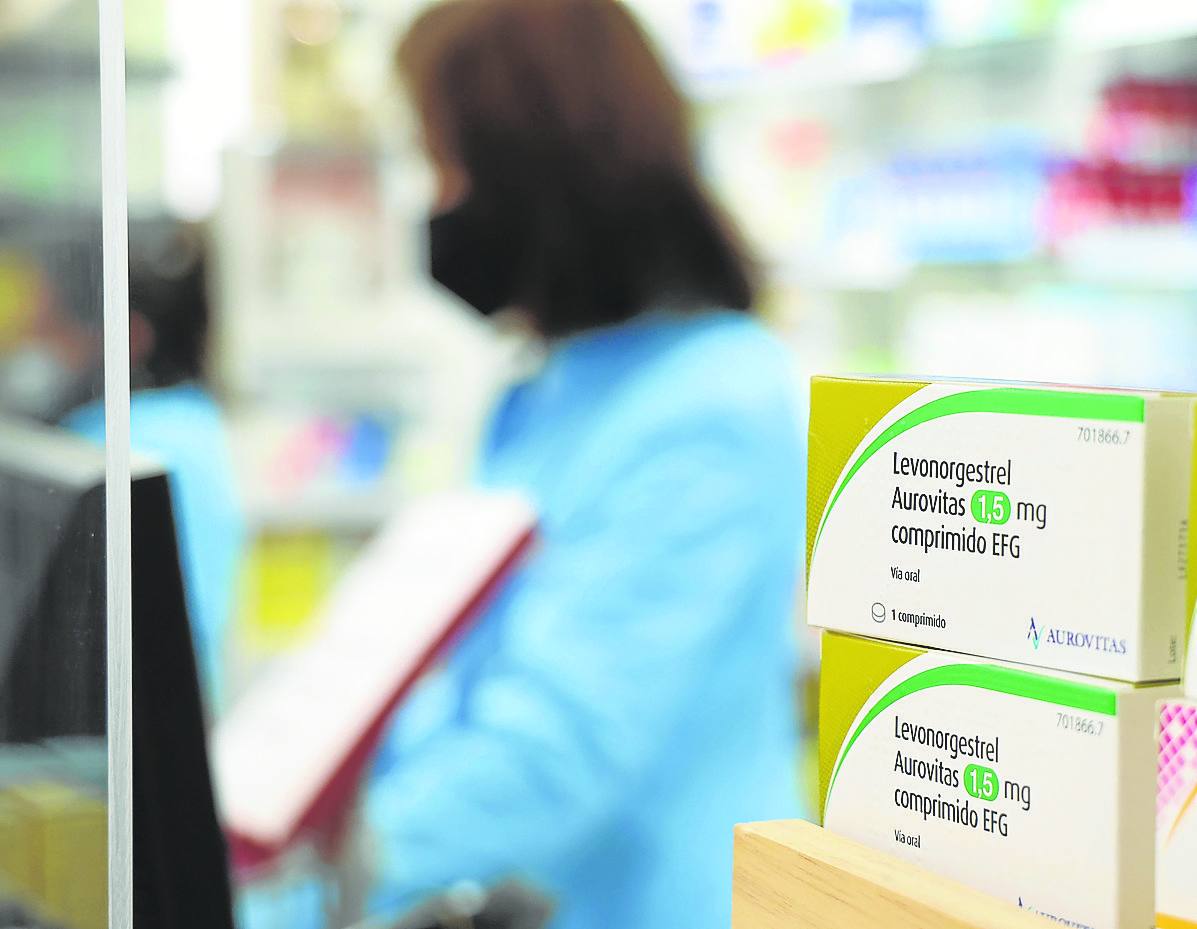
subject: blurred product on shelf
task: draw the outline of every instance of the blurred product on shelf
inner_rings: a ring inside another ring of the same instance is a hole
[[[884,174],[892,193],[892,203],[882,209],[892,215],[898,242],[897,251],[910,263],[972,263],[1016,261],[1031,257],[1040,246],[1040,227],[1037,216],[1044,186],[1044,154],[1037,146],[996,139],[972,151],[899,156],[891,160]]]
[[[6,783],[0,787],[0,886],[17,896],[25,905],[34,907],[48,920],[59,922],[70,929],[104,929],[107,925],[107,871],[96,864],[107,859],[107,812],[103,797],[61,781],[36,780],[24,783]]]
[[[72,929],[104,929],[108,924],[108,893],[107,868],[96,867],[108,857],[108,810],[102,799],[64,784],[39,782],[0,788],[0,843],[13,852],[13,869],[4,868],[5,878],[10,879],[13,892]]]
[[[325,531],[308,530],[283,533],[264,533],[255,538],[250,548],[244,572],[238,645],[250,655],[273,652],[295,646],[309,630],[309,621],[316,615],[340,573],[351,560],[356,546],[341,554],[334,539]]]
[[[1089,146],[1094,155],[1119,162],[1158,167],[1197,164],[1197,80],[1154,80],[1132,77],[1124,77],[1110,83],[1103,91],[1100,105],[1094,118]]]
[[[280,410],[242,420],[234,425],[234,438],[242,453],[249,521],[259,532],[284,528],[319,528],[338,520],[349,530],[358,518],[362,533],[376,527],[398,501],[391,489],[395,484],[395,447],[403,432],[393,411],[326,414]]]
[[[271,181],[269,233],[263,241],[267,276],[265,285],[276,301],[299,310],[335,303],[350,311],[378,293],[382,285],[384,236],[379,235],[383,202],[375,159],[367,149],[280,151]]]
[[[865,35],[875,32],[899,32],[912,41],[925,43],[928,39],[932,21],[932,5],[925,0],[853,0],[849,5],[848,29],[850,33]]]
[[[1096,227],[1127,225],[1148,229],[1184,224],[1193,215],[1194,204],[1190,202],[1193,169],[1184,170],[1163,168],[1133,167],[1113,162],[1098,163],[1075,161],[1055,168],[1051,174],[1047,224],[1050,238],[1057,241],[1089,231]],[[1197,228],[1188,233],[1197,239]]]

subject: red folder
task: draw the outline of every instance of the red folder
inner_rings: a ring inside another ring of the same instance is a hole
[[[218,801],[235,868],[242,873],[265,867],[301,838],[336,843],[364,771],[392,712],[468,624],[532,543],[536,514],[520,495],[501,493],[465,492],[430,497],[410,505],[371,542],[336,589],[312,638],[270,670],[219,724],[214,734],[213,761]]]

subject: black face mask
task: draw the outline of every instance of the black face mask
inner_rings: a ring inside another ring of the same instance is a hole
[[[486,317],[510,305],[514,297],[521,236],[504,217],[512,217],[512,212],[498,209],[475,195],[460,205],[431,217],[429,224],[429,254],[430,272],[433,279]]]

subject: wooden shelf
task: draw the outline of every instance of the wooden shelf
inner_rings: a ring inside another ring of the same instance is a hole
[[[979,892],[799,820],[739,825],[736,830],[732,920],[732,929],[987,929],[1050,929],[1057,924]]]

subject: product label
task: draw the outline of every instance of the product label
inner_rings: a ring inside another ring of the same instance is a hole
[[[1197,925],[1197,703],[1165,702],[1161,709],[1159,738],[1156,857],[1157,865],[1156,906],[1159,926]]]
[[[951,656],[927,655],[912,660],[883,683],[857,715],[839,751],[824,812],[827,828],[1075,927],[1115,929],[1117,920],[1119,827],[1118,724],[1115,694],[1103,688],[993,665],[952,663]]]
[[[974,389],[930,384],[902,402],[865,437],[829,499],[815,540],[808,590],[808,615],[812,623],[865,635],[1124,679],[1136,679],[1143,565],[1144,401],[1136,396],[1022,389]]]

